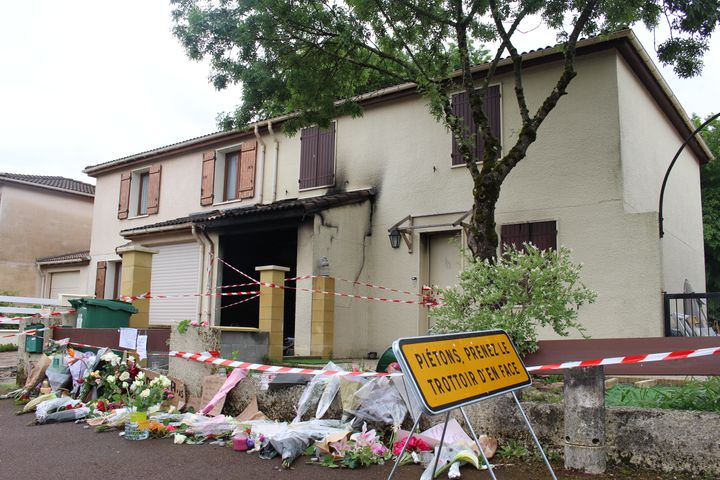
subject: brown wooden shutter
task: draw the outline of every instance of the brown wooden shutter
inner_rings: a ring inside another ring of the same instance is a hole
[[[325,186],[334,185],[335,181],[334,177],[335,171],[335,123],[333,122],[330,127],[319,131],[318,142],[317,169],[316,186]]]
[[[523,249],[523,244],[529,240],[529,224],[512,224],[510,225],[502,225],[501,230],[501,251],[504,252],[506,246],[513,245],[518,249]]]
[[[147,215],[158,214],[159,209],[161,178],[161,165],[150,166],[149,172],[148,187],[147,210]]]
[[[476,159],[481,160],[484,152],[484,143],[478,131],[472,115],[472,109],[466,92],[460,92],[452,96],[451,105],[454,114],[462,118],[465,131],[465,139],[474,133],[478,133],[475,137],[475,144],[473,153]],[[488,88],[483,105],[483,110],[488,118],[491,132],[499,138],[501,125],[500,120],[500,89],[499,85],[495,85]],[[453,135],[452,146],[452,165],[457,165],[464,164],[455,138]]]
[[[239,164],[238,198],[250,198],[254,196],[255,192],[255,177],[257,153],[257,142],[254,140],[242,143]]]
[[[530,224],[529,242],[532,243],[542,250],[557,250],[557,236],[556,221],[548,221],[546,222],[538,222]]]
[[[453,114],[462,118],[465,131],[465,137],[467,138],[468,133],[474,131],[474,123],[470,106],[466,92],[460,92],[452,96],[451,103]],[[465,163],[460,153],[459,146],[454,134],[452,136],[452,165],[459,165]]]
[[[201,189],[201,205],[205,206],[213,204],[214,200],[214,178],[216,158],[215,151],[208,151],[203,154]]]
[[[304,128],[301,132],[301,148],[299,189],[310,188],[316,186],[317,168],[317,157],[319,134],[319,127]]]
[[[523,249],[523,243],[531,243],[543,250],[556,250],[557,246],[557,230],[555,221],[549,221],[545,222],[539,222],[518,224],[504,225],[501,228],[501,246],[504,252],[505,245],[513,245],[518,249]]]
[[[127,219],[129,211],[130,189],[131,177],[131,173],[127,172],[121,174],[121,179],[119,200],[118,211],[118,219]]]
[[[97,264],[96,274],[95,291],[95,298],[101,299],[104,298],[105,284],[106,281],[107,263],[106,261],[98,261]]]

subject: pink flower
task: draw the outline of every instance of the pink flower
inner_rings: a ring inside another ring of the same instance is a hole
[[[175,430],[175,427],[170,425],[166,427],[166,430],[169,432],[171,432]]]
[[[197,327],[199,324],[197,320],[192,320],[190,323],[191,326],[193,326]]]
[[[379,456],[383,456],[387,453],[387,448],[383,445],[380,443],[376,443],[372,446],[371,450],[374,454]]]
[[[365,446],[372,447],[377,441],[376,433],[374,429],[367,431],[367,425],[364,421],[361,433],[356,433],[351,436],[351,440],[355,441],[357,446],[361,447]]]
[[[203,327],[208,327],[209,323],[207,321],[204,321],[199,325]]]

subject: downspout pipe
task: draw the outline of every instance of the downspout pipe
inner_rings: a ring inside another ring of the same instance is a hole
[[[213,274],[216,267],[215,254],[215,245],[203,227],[200,227],[200,232],[206,241],[208,246],[209,260],[210,264],[207,273],[207,286],[206,293],[211,294],[214,288],[213,281],[214,276]],[[206,308],[204,314],[209,325],[212,317],[211,313],[215,311],[215,305],[217,297],[213,295],[208,295],[207,297]],[[219,318],[214,320],[219,321]]]
[[[202,239],[198,234],[196,230],[196,226],[194,223],[191,228],[191,232],[196,241],[200,246],[200,260],[201,258],[200,264],[202,269],[204,263],[206,247],[205,243]],[[208,297],[201,295],[200,298],[197,315],[199,321],[201,322],[207,318],[203,318],[203,314],[205,311],[205,306],[207,302]],[[198,280],[198,288],[197,290],[200,294],[203,290],[203,276],[201,273]]]
[[[257,177],[259,184],[257,190],[257,204],[263,204],[264,176],[265,164],[266,150],[266,146],[259,132],[259,127],[257,123],[254,127],[254,133],[258,143],[261,145],[259,164],[259,166],[256,179]]]
[[[274,203],[277,199],[277,191],[278,169],[279,143],[275,133],[272,125],[272,121],[267,121],[267,128],[270,133],[274,143],[273,163],[272,182],[272,192],[271,203]]]
[[[676,153],[671,162],[665,174],[660,191],[659,208],[658,212],[659,230],[659,237],[664,238],[663,219],[663,209],[664,193],[670,173],[680,155],[684,149],[696,135],[698,133],[702,130],[709,124],[717,118],[720,117],[720,113],[718,113],[709,118],[692,132],[685,140]]]

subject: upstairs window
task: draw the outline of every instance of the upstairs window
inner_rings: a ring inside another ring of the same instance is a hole
[[[147,215],[148,199],[149,176],[149,172],[144,172],[139,174],[137,178],[139,183],[138,187],[137,215]]]
[[[299,189],[306,189],[333,186],[335,182],[335,123],[331,123],[330,128],[324,129],[317,127],[306,128],[301,131],[301,149],[300,168]]]
[[[200,205],[211,205],[215,203],[246,199],[255,196],[257,140],[248,140],[239,145],[206,152],[203,155]]]
[[[545,222],[539,222],[501,225],[501,246],[503,251],[507,245],[513,245],[518,249],[522,249],[524,243],[531,243],[542,250],[557,250],[557,230],[555,221],[547,221]]]
[[[239,195],[237,188],[239,183],[238,180],[238,174],[239,170],[238,166],[239,160],[239,151],[226,154],[225,159],[225,172],[224,191],[223,200],[226,201],[237,199]]]
[[[126,219],[131,212],[133,216],[141,216],[157,214],[159,210],[161,171],[161,165],[156,165],[146,168],[121,174],[120,193],[118,208],[118,219]]]
[[[481,161],[484,150],[484,143],[473,119],[471,106],[466,92],[463,91],[452,95],[451,104],[453,114],[462,118],[467,138],[475,132],[475,139],[473,152],[476,159]],[[497,138],[501,139],[501,130],[500,85],[494,85],[487,88],[483,109],[488,119],[491,131]],[[455,136],[453,134],[452,139],[452,166],[464,165],[465,163],[460,153]]]

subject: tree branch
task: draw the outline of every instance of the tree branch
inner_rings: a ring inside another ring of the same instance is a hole
[[[511,56],[513,62],[515,95],[523,124],[527,124],[531,120],[524,93],[522,78],[522,57],[518,52],[511,40],[512,33],[509,33],[505,30],[496,0],[489,0],[490,7],[497,30],[500,36],[503,41],[503,45],[507,48]],[[519,19],[521,20],[524,15],[523,11],[521,11],[512,26],[516,28]]]

